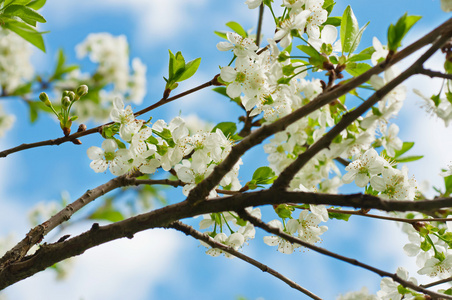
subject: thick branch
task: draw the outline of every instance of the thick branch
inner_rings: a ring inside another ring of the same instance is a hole
[[[369,80],[372,75],[378,74],[424,46],[436,40],[440,35],[442,40],[452,35],[452,18],[425,36],[394,55],[390,60],[384,61],[357,77],[342,85],[337,85],[321,94],[312,101],[288,115],[280,119],[269,125],[265,125],[256,130],[245,138],[237,145],[233,147],[230,153],[223,162],[216,166],[212,173],[192,190],[189,195],[188,200],[193,203],[204,200],[210,192],[232,168],[243,154],[249,149],[260,143],[268,137],[276,133],[284,130],[291,124],[317,110],[323,106],[333,101]]]
[[[398,76],[385,85],[385,86],[378,90],[362,104],[354,110],[344,115],[340,121],[329,131],[321,138],[303,153],[282,172],[274,183],[272,188],[279,189],[287,188],[290,182],[300,169],[312,158],[323,149],[328,148],[335,137],[339,135],[344,130],[374,105],[383,98],[396,87],[411,76],[419,73],[422,68],[423,63],[435,53],[445,43],[449,40],[452,32],[447,35],[442,36],[412,65]]]
[[[227,211],[238,211],[251,206],[274,205],[286,203],[327,204],[335,206],[343,206],[368,209],[373,208],[388,211],[429,211],[452,206],[452,198],[418,201],[397,201],[383,200],[374,196],[358,194],[344,195],[335,195],[273,190],[245,193],[227,197],[222,197],[200,202],[195,207],[187,201],[171,205],[115,223],[101,227],[95,226],[89,231],[63,242],[42,246],[38,253],[30,257],[25,257],[21,260],[12,262],[0,269],[0,290],[14,283],[30,276],[64,259],[81,254],[88,249],[113,240],[124,237],[131,238],[137,232],[152,228],[168,226],[171,222],[203,214]]]
[[[217,248],[234,256],[258,268],[262,271],[270,274],[284,282],[293,288],[300,291],[308,296],[313,299],[322,299],[308,290],[302,287],[293,281],[286,277],[281,274],[275,270],[260,262],[252,258],[241,253],[229,246],[219,243],[209,236],[200,232],[189,226],[178,221],[169,224],[168,228],[173,228],[193,237],[208,244],[213,248]]]
[[[363,263],[355,259],[343,256],[338,254],[319,247],[315,246],[300,239],[287,234],[283,232],[278,228],[269,226],[261,220],[254,217],[250,214],[244,210],[242,210],[237,212],[242,219],[250,221],[254,225],[258,227],[263,229],[268,232],[276,235],[292,243],[300,244],[301,245],[317,252],[348,263],[365,269],[375,273],[383,277],[389,277],[396,281],[404,286],[423,293],[429,295],[435,299],[452,299],[452,296],[448,296],[443,294],[439,294],[421,287],[410,282],[402,279],[397,274],[393,274],[379,269]]]

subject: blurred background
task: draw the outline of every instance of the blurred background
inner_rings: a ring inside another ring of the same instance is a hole
[[[198,241],[172,230],[152,230],[138,234],[131,240],[119,240],[94,248],[66,263],[69,271],[64,279],[58,281],[56,271],[48,270],[13,285],[0,294],[5,299],[165,299],[236,299],[240,297],[272,299],[290,298],[305,299],[303,295],[267,274],[239,260],[208,256]],[[39,28],[50,32],[44,35],[47,53],[34,49],[33,62],[37,73],[50,74],[54,68],[58,49],[63,48],[69,63],[79,63],[84,71],[94,70],[95,65],[87,58],[78,61],[74,48],[90,33],[106,32],[116,35],[125,35],[129,44],[130,58],[139,57],[147,66],[147,94],[142,104],[131,106],[135,112],[159,100],[162,95],[168,70],[168,48],[174,53],[181,51],[187,60],[202,58],[199,70],[192,78],[181,83],[175,94],[210,80],[231,58],[230,54],[216,50],[216,44],[221,40],[213,31],[227,31],[226,22],[237,21],[247,30],[256,28],[258,9],[251,10],[241,1],[175,0],[138,0],[124,1],[116,0],[78,1],[49,1],[40,12],[48,21]],[[91,146],[100,146],[103,139],[99,134],[82,138],[83,145],[65,144],[32,149],[13,154],[0,160],[0,236],[14,243],[21,239],[29,229],[28,213],[33,206],[65,198],[75,200],[85,192],[113,178],[109,172],[97,174],[90,169],[86,150]],[[374,274],[307,250],[288,255],[277,252],[276,247],[268,247],[262,242],[263,233],[258,230],[256,238],[241,251],[275,269],[325,299],[334,299],[337,295],[366,286],[372,294],[379,289],[380,278]],[[452,129],[425,111],[422,100],[411,92],[414,86],[428,96],[438,92],[441,82],[418,76],[407,81],[408,95],[405,105],[395,122],[401,129],[399,135],[402,140],[416,142],[410,154],[425,156],[422,160],[408,164],[409,174],[414,175],[419,185],[430,182],[429,197],[434,195],[432,186],[442,187],[442,178],[437,174],[452,161]],[[407,268],[412,276],[418,271],[414,260],[405,255],[402,248],[409,240],[394,223],[371,220],[356,216],[348,222],[333,220],[326,224],[329,228],[320,246],[393,273],[399,265]],[[423,16],[404,40],[405,46],[448,19],[448,15],[441,10],[439,0],[363,1],[338,1],[331,16],[341,16],[346,6],[350,4],[361,26],[371,21],[364,33],[359,50],[371,46],[374,35],[385,45],[387,28],[405,13]],[[163,119],[168,122],[174,117],[195,115],[214,124],[224,121],[237,121],[240,111],[224,97],[207,89],[180,99],[146,114],[146,118]],[[30,124],[28,106],[11,98],[1,103],[5,111],[16,115],[15,125],[0,141],[0,150],[27,143],[59,137],[61,133],[56,117],[42,114],[34,124]],[[265,153],[258,148],[246,155],[240,173],[241,182],[249,181],[255,168],[267,164]],[[94,220],[80,222],[46,238],[49,243],[65,234],[75,235],[89,229]],[[263,38],[273,37],[274,24],[267,9],[264,14]],[[184,198],[180,189],[166,188],[168,203],[180,202]],[[442,71],[442,57],[437,55],[428,61],[428,67]],[[342,193],[360,191],[344,185]],[[200,218],[186,221],[198,228]],[[429,278],[419,278],[420,283],[430,282]],[[407,62],[398,65],[401,70],[408,66]],[[263,209],[271,215],[271,209]],[[88,123],[88,128],[97,124]]]

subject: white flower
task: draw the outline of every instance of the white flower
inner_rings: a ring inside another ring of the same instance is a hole
[[[408,179],[407,169],[405,165],[401,170],[396,169],[391,167],[385,167],[382,173],[382,177],[377,176],[373,176],[370,181],[372,188],[377,191],[381,192],[380,197],[387,199],[406,200],[414,200],[416,189],[415,181],[411,179]]]
[[[132,68],[134,72],[129,79],[129,83],[130,89],[128,97],[133,103],[138,105],[141,104],[146,94],[146,75],[147,67],[142,62],[139,58],[134,58],[132,61]]]
[[[300,212],[299,219],[298,230],[300,239],[311,244],[315,244],[317,242],[321,240],[319,236],[328,230],[328,226],[318,226],[321,220],[316,214],[312,213],[310,214],[308,210],[304,210]]]
[[[285,254],[289,254],[293,253],[294,249],[301,246],[298,244],[293,244],[278,236],[264,236],[264,243],[270,246],[274,246],[278,245],[278,251]],[[282,231],[290,235],[296,234],[298,223],[297,219],[290,219],[286,225],[286,230],[284,230],[282,223],[278,220],[273,220],[268,223],[269,226],[280,229]]]
[[[395,150],[399,150],[402,149],[403,143],[402,141],[397,135],[399,131],[399,127],[395,124],[391,124],[391,125],[388,129],[385,137],[383,138],[382,143],[383,147],[385,148],[388,155],[388,156],[393,157],[395,156]]]
[[[0,137],[2,137],[5,133],[7,131],[12,127],[16,119],[15,115],[9,115],[5,113],[4,112],[1,106],[0,107]]]
[[[381,281],[380,286],[381,290],[377,292],[378,299],[383,300],[401,300],[402,298],[407,300],[414,299],[413,295],[408,293],[406,294],[400,294],[398,288],[400,284],[392,279],[388,277],[384,277]],[[408,278],[409,274],[403,267],[399,267],[396,272],[396,273],[401,279],[410,281],[417,286],[417,280],[412,277]]]
[[[111,139],[105,139],[102,144],[102,148],[94,146],[88,148],[87,153],[88,157],[93,160],[90,164],[90,167],[97,173],[104,172],[109,167],[111,173],[118,176],[126,173],[130,168],[130,163],[128,162],[131,157],[129,150],[125,149],[120,149],[117,151],[118,146],[115,140]]]
[[[110,118],[115,122],[120,123],[120,127],[119,132],[121,138],[125,141],[129,142],[132,138],[133,134],[137,133],[141,127],[143,123],[142,121],[136,121],[132,110],[130,105],[125,108],[123,101],[120,97],[116,97],[113,103],[113,107],[110,114]]]
[[[387,56],[389,52],[387,48],[388,47],[382,46],[382,45],[380,41],[375,37],[373,39],[373,47],[375,50],[376,51],[372,54],[371,59],[372,64],[375,65],[377,64],[379,59],[382,58],[386,59]]]
[[[338,34],[337,29],[335,26],[329,25],[325,25],[321,33],[321,37],[319,38],[311,38],[311,36],[308,40],[308,43],[312,45],[317,51],[320,51],[321,49],[322,44],[331,45],[332,45],[333,50],[333,54],[335,52],[341,52],[342,50],[340,40],[336,41]]]
[[[306,32],[310,38],[318,39],[320,36],[320,31],[319,27],[327,20],[328,14],[326,10],[322,8],[324,0],[307,0],[305,7],[307,11],[310,11],[310,15],[307,20],[306,27]]]
[[[311,12],[310,10],[305,10],[300,13],[295,15],[296,14],[291,14],[288,19],[284,19],[278,28],[278,30],[275,34],[274,39],[276,41],[280,41],[281,47],[285,48],[289,46],[292,41],[291,31],[294,30],[298,31],[301,36],[304,32],[304,30],[306,25],[307,19]]]
[[[445,259],[441,261],[437,258],[433,257],[427,260],[424,267],[418,271],[418,274],[425,275],[429,275],[427,276],[434,277],[438,276],[441,278],[445,278],[450,277],[452,268],[452,255],[448,254],[447,253]]]
[[[340,295],[336,300],[377,300],[377,297],[374,295],[370,295],[367,288],[365,287],[364,287],[359,291],[357,291],[349,292],[344,295]]]
[[[249,9],[253,9],[259,7],[261,5],[262,1],[263,0],[248,0],[244,3],[247,4]]]
[[[354,180],[357,186],[361,187],[365,187],[369,182],[372,175],[378,174],[382,172],[386,162],[383,158],[379,156],[375,149],[371,148],[361,155],[360,158],[354,161],[348,165],[345,170],[349,172],[343,176],[342,181],[345,183],[350,183]]]
[[[440,176],[446,177],[452,175],[452,164],[448,166],[449,170],[444,171],[440,173]]]
[[[237,250],[242,246],[245,241],[245,240],[242,234],[235,232],[237,233],[232,233],[229,237],[224,233],[220,233],[215,236],[214,240],[220,243],[231,247],[235,250]],[[225,257],[229,258],[233,258],[234,256],[217,248],[212,248],[208,250],[205,253],[211,256],[216,257],[223,253],[225,254]]]
[[[0,80],[2,92],[7,94],[12,92],[27,80],[32,79],[34,71],[30,61],[32,51],[29,43],[15,33],[9,30],[0,28]]]
[[[129,75],[129,64],[128,43],[125,35],[121,35],[116,37],[108,33],[92,33],[80,44],[76,46],[77,57],[82,58],[89,54],[89,57],[91,61],[99,64],[97,72],[105,82],[113,82],[116,90],[124,92],[128,89]]]
[[[255,52],[258,48],[253,39],[243,37],[236,33],[232,32],[227,32],[227,38],[229,42],[219,42],[217,45],[217,49],[221,51],[226,51],[233,50],[234,54],[239,58],[243,58],[249,56],[254,56]]]

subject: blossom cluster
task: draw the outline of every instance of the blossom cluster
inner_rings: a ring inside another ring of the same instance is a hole
[[[85,120],[91,118],[102,121],[108,118],[109,111],[111,110],[114,99],[119,97],[137,105],[141,104],[146,93],[146,67],[139,58],[133,58],[130,67],[129,48],[127,40],[124,35],[114,36],[108,33],[94,33],[87,36],[85,40],[76,46],[77,57],[81,59],[88,56],[92,63],[96,63],[97,67],[93,74],[83,73],[78,69],[71,71],[61,80],[55,84],[56,88],[63,87],[77,86],[81,83],[89,85],[92,90],[99,90],[97,94],[92,93],[89,95],[74,108],[76,113],[81,120]]]

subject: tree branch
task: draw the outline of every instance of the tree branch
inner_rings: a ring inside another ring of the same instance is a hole
[[[344,195],[335,195],[273,190],[264,190],[266,191],[251,192],[201,201],[195,206],[186,201],[171,205],[129,218],[119,222],[104,226],[93,225],[92,229],[80,235],[67,240],[61,243],[56,243],[48,245],[43,245],[37,253],[29,257],[25,256],[20,260],[11,260],[0,268],[0,290],[49,267],[58,262],[67,258],[81,254],[88,249],[116,239],[125,237],[132,238],[136,232],[158,227],[164,227],[175,221],[203,214],[227,211],[238,211],[251,206],[274,205],[286,203],[323,204],[339,206],[380,209],[386,211],[427,211],[452,206],[452,198],[417,201],[398,201],[384,200],[374,196],[358,194]],[[44,232],[45,228],[38,227],[40,232]],[[27,246],[28,241],[26,236],[24,240]],[[64,214],[64,210],[56,215]],[[33,239],[36,235],[31,235]]]
[[[263,229],[268,232],[276,235],[292,243],[300,244],[305,247],[322,254],[348,263],[365,269],[375,273],[383,277],[390,277],[395,281],[401,284],[405,287],[408,287],[416,291],[418,291],[428,295],[434,298],[447,299],[452,299],[452,296],[448,296],[444,294],[439,294],[414,284],[401,278],[396,274],[390,273],[371,266],[358,261],[358,260],[343,256],[338,254],[319,247],[315,246],[300,239],[287,234],[283,232],[278,228],[269,226],[261,220],[254,217],[250,214],[244,210],[236,211],[242,219],[247,220],[257,227]]]
[[[426,288],[427,288],[437,285],[448,282],[452,281],[452,277],[450,277],[448,278],[443,279],[436,281],[432,282],[428,284],[423,284],[419,286]]]
[[[328,212],[335,213],[343,214],[354,215],[372,218],[386,220],[391,221],[402,222],[411,224],[419,222],[443,222],[452,221],[452,218],[430,218],[414,219],[410,219],[393,217],[383,216],[371,214],[366,213],[360,210],[357,211],[353,210],[343,210],[331,209],[327,209]]]
[[[428,76],[432,78],[436,77],[441,78],[452,80],[452,74],[448,74],[436,71],[435,71],[428,69],[422,68],[419,72],[419,74],[422,74]]]
[[[218,242],[209,236],[200,232],[196,230],[192,227],[182,223],[182,222],[177,221],[168,225],[168,228],[172,228],[182,232],[187,235],[191,236],[210,245],[213,248],[217,248],[234,256],[258,268],[262,271],[270,274],[279,279],[287,284],[291,287],[305,294],[311,298],[320,300],[322,299],[308,290],[302,287],[293,281],[279,273],[279,272],[256,260],[237,251],[231,247]]]

